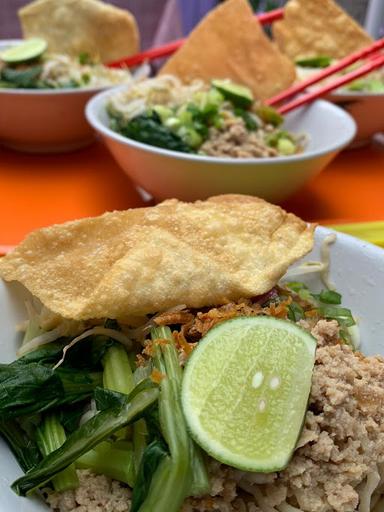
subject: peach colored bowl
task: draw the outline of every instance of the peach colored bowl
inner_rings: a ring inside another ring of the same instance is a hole
[[[375,93],[357,92],[341,89],[329,95],[328,99],[346,110],[355,120],[357,127],[357,133],[352,143],[352,147],[359,147],[368,144],[373,135],[380,132],[384,132],[384,93]]]
[[[0,144],[21,151],[39,153],[50,153],[71,151],[90,144],[94,139],[94,132],[85,119],[84,112],[85,105],[90,98],[105,88],[84,88],[39,90],[35,89],[12,89],[0,88]],[[14,40],[0,41],[0,51],[20,41]]]

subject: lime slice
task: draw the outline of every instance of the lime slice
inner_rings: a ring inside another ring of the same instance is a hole
[[[40,38],[32,38],[26,40],[22,43],[16,46],[11,47],[0,54],[0,59],[7,63],[16,63],[23,62],[34,59],[40,56],[47,49],[47,45],[46,41]]]
[[[289,462],[300,434],[307,406],[315,357],[316,341],[310,334],[291,322],[264,316],[251,317],[241,317],[223,322],[208,332],[194,350],[185,368],[182,387],[182,403],[185,416],[192,436],[203,449],[218,461],[243,470],[255,472],[271,472],[283,469]]]

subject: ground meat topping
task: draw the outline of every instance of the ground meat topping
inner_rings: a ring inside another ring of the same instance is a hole
[[[264,129],[258,129],[254,131],[248,131],[242,118],[235,118],[227,121],[223,127],[219,129],[214,127],[209,128],[209,139],[201,146],[200,151],[204,154],[217,157],[251,158],[258,157],[271,157],[278,156],[278,151],[274,148],[267,145],[265,141],[266,133]]]
[[[87,470],[78,470],[80,485],[76,490],[60,493],[56,493],[49,491],[46,499],[52,510],[59,512],[129,512],[131,501],[131,490],[120,483],[112,480],[103,475],[96,475]]]

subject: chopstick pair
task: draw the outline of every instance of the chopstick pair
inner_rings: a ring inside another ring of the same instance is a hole
[[[108,67],[117,68],[123,67],[128,68],[134,67],[146,62],[170,56],[182,46],[186,39],[179,39],[163,45],[137,54],[114,61],[108,64]],[[280,8],[256,16],[260,24],[265,25],[282,18],[284,10]]]
[[[359,68],[337,78],[331,82],[322,86],[317,89],[292,100],[277,108],[280,114],[284,114],[305,104],[309,103],[315,99],[320,97],[369,73],[384,66],[384,54],[380,52],[384,47],[384,38],[363,49],[353,53],[334,64],[280,93],[266,101],[267,105],[274,106],[278,105],[311,86],[321,81],[330,76],[347,68],[354,63],[371,56],[370,60]]]

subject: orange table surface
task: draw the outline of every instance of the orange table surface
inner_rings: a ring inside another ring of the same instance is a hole
[[[140,206],[144,203],[131,182],[100,143],[96,143],[88,148],[68,154],[56,155],[28,155],[0,148],[0,244],[11,245],[20,242],[29,231],[42,226],[88,216],[97,215],[109,210]],[[283,207],[307,220],[315,220],[329,223],[363,221],[384,220],[384,148],[378,144],[366,148],[346,151],[340,155],[317,177],[296,195],[284,203]]]

